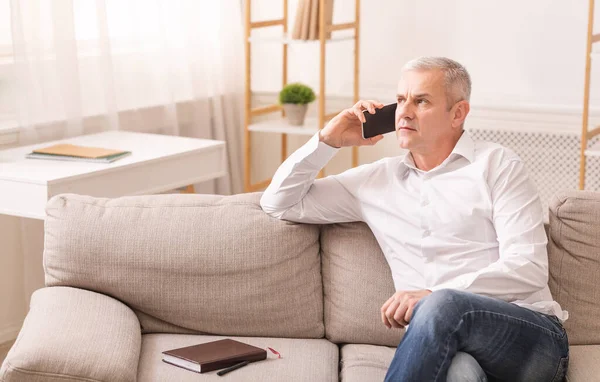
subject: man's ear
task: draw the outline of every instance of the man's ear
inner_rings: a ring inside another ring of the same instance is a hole
[[[470,110],[470,105],[468,101],[464,100],[456,103],[451,111],[452,117],[452,128],[459,128],[463,125],[466,118]]]

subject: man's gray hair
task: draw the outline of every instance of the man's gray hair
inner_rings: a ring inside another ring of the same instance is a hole
[[[457,102],[463,100],[469,101],[471,92],[471,79],[469,74],[465,67],[459,63],[451,59],[443,57],[420,57],[410,61],[403,66],[402,71],[417,70],[433,70],[438,69],[443,71],[445,76],[445,83],[448,106],[449,109]]]

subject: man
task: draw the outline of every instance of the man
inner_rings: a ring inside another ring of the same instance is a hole
[[[424,57],[409,62],[403,68],[397,91],[396,134],[399,147],[410,150],[408,154],[357,167],[338,175],[315,180],[318,173],[342,146],[375,145],[383,136],[363,140],[361,130],[365,110],[372,114],[384,105],[374,101],[361,101],[335,117],[305,145],[290,156],[279,168],[261,200],[263,210],[276,218],[305,223],[366,222],[374,233],[390,266],[397,292],[384,303],[381,309],[382,322],[389,328],[406,328],[406,332],[396,351],[386,377],[390,381],[498,380],[513,381],[554,381],[563,379],[568,365],[568,340],[562,325],[568,314],[553,300],[547,285],[548,265],[542,207],[536,190],[526,173],[523,163],[512,151],[497,144],[473,141],[462,128],[470,109],[471,80],[464,66],[448,58]]]

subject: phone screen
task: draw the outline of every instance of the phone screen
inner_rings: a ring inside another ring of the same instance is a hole
[[[364,114],[366,122],[362,124],[362,130],[363,138],[370,138],[382,134],[396,131],[395,124],[395,114],[397,106],[397,103],[392,103],[384,106],[383,108],[375,110],[375,114],[371,114],[367,111],[364,111]]]

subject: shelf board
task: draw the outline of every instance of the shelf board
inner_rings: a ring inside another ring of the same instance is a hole
[[[309,40],[293,39],[288,36],[279,36],[281,37],[273,36],[252,36],[248,38],[248,42],[259,42],[276,43],[292,45],[295,44],[311,44],[319,43],[320,40]],[[354,35],[342,35],[338,36],[332,35],[332,38],[326,39],[326,43],[331,42],[335,42],[349,40],[354,40]]]
[[[600,143],[598,143],[594,145],[585,150],[585,156],[598,157],[600,157]]]
[[[304,126],[292,126],[284,119],[276,119],[253,123],[248,126],[248,130],[256,132],[277,133],[282,133],[296,135],[306,135],[311,136],[318,132],[318,122],[316,118],[306,118]]]

